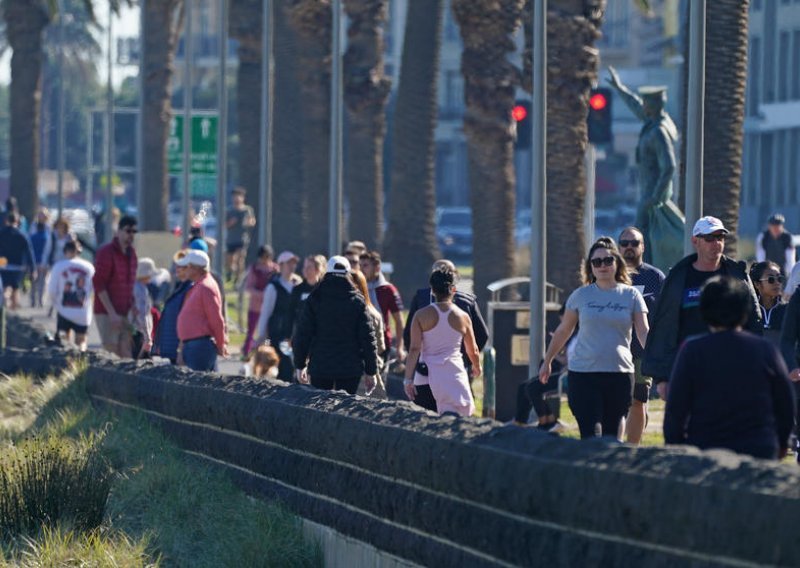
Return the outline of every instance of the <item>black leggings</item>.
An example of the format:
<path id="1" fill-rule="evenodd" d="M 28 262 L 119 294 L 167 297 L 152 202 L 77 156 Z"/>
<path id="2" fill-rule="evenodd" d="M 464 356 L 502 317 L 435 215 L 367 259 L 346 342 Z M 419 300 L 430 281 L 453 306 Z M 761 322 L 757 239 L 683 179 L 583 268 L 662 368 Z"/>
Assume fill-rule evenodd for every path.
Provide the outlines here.
<path id="1" fill-rule="evenodd" d="M 591 373 L 569 371 L 568 380 L 568 395 L 569 405 L 578 423 L 582 440 L 596 436 L 596 425 L 600 422 L 603 436 L 617 437 L 621 421 L 626 415 L 632 400 L 634 377 L 633 373 L 589 372 Z"/>
<path id="2" fill-rule="evenodd" d="M 552 376 L 547 384 L 542 384 L 538 378 L 531 379 L 520 384 L 518 388 L 517 397 L 517 408 L 515 416 L 515 421 L 519 423 L 527 423 L 531 409 L 533 408 L 539 418 L 553 414 L 544 399 L 545 393 L 549 392 L 556 391 L 558 387 L 558 376 Z"/>
<path id="3" fill-rule="evenodd" d="M 311 385 L 318 389 L 331 390 L 343 390 L 352 395 L 356 395 L 361 378 L 362 377 L 350 378 L 315 378 L 313 374 L 310 379 Z"/>

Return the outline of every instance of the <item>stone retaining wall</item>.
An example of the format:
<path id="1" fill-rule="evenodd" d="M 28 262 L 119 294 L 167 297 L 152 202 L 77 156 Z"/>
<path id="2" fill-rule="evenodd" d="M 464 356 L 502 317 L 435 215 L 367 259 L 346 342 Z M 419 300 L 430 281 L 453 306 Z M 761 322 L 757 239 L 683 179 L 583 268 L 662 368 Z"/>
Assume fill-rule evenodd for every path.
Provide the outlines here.
<path id="1" fill-rule="evenodd" d="M 86 382 L 93 401 L 110 407 L 138 409 L 154 419 L 184 450 L 228 469 L 234 479 L 251 492 L 282 500 L 299 515 L 409 561 L 431 566 L 732 566 L 799 565 L 800 541 L 795 533 L 800 519 L 800 473 L 794 465 L 779 466 L 722 451 L 704 452 L 688 448 L 632 448 L 599 440 L 579 442 L 485 420 L 434 416 L 407 403 L 365 399 L 301 386 L 200 373 L 95 355 L 91 357 Z"/>

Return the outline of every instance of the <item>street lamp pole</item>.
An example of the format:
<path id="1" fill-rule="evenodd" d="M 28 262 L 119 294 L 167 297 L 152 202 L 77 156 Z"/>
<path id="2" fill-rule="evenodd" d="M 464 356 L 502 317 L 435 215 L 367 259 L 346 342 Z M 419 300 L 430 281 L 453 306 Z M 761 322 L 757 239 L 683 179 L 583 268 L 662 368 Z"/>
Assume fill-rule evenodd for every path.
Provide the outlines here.
<path id="1" fill-rule="evenodd" d="M 226 224 L 226 195 L 227 149 L 226 145 L 227 137 L 227 107 L 228 103 L 226 79 L 227 75 L 228 14 L 228 0 L 220 0 L 219 27 L 218 35 L 220 44 L 219 49 L 218 103 L 219 107 L 218 114 L 217 145 L 218 149 L 217 158 L 217 223 L 218 229 L 217 234 L 218 240 L 215 258 L 215 267 L 218 274 L 223 276 L 224 266 L 223 253 L 225 245 L 227 229 Z"/>
<path id="2" fill-rule="evenodd" d="M 64 205 L 64 193 L 63 189 L 65 164 L 65 76 L 64 62 L 65 42 L 65 27 L 64 23 L 66 17 L 65 8 L 63 0 L 59 0 L 58 4 L 59 16 L 59 88 L 58 111 L 58 163 L 57 182 L 58 200 L 57 204 L 58 212 L 57 219 L 62 216 Z"/>
<path id="3" fill-rule="evenodd" d="M 340 253 L 342 233 L 342 206 L 343 202 L 342 187 L 342 98 L 341 35 L 342 17 L 341 0 L 333 0 L 331 4 L 332 8 L 333 25 L 331 79 L 330 120 L 330 146 L 329 191 L 329 255 L 332 256 Z"/>
<path id="4" fill-rule="evenodd" d="M 690 5 L 689 61 L 686 142 L 686 222 L 684 240 L 684 254 L 692 253 L 691 233 L 694 223 L 703 215 L 704 107 L 705 82 L 706 0 L 693 0 Z"/>
<path id="5" fill-rule="evenodd" d="M 259 192 L 258 226 L 259 244 L 272 244 L 272 211 L 273 207 L 272 186 L 272 81 L 272 45 L 273 41 L 272 18 L 272 0 L 263 0 L 262 27 L 262 82 L 260 146 Z"/>
<path id="6" fill-rule="evenodd" d="M 191 184 L 191 128 L 192 92 L 192 70 L 193 48 L 192 44 L 193 32 L 192 20 L 193 18 L 192 11 L 193 0 L 185 0 L 184 56 L 184 62 L 183 93 L 184 97 L 183 124 L 183 212 L 182 235 L 184 239 L 188 239 L 190 226 L 189 216 L 190 210 Z"/>
<path id="7" fill-rule="evenodd" d="M 107 40 L 107 105 L 106 128 L 107 137 L 106 142 L 106 195 L 105 217 L 106 233 L 106 242 L 110 242 L 113 237 L 114 228 L 113 223 L 113 179 L 115 174 L 114 169 L 114 138 L 115 134 L 114 119 L 113 65 L 112 57 L 113 39 L 113 18 L 114 14 L 110 4 L 109 6 Z"/>
<path id="8" fill-rule="evenodd" d="M 547 53 L 546 48 L 547 26 L 547 0 L 533 0 L 532 91 L 531 190 L 530 286 L 529 365 L 528 377 L 538 376 L 538 364 L 544 354 L 545 344 L 546 229 L 546 166 L 547 132 L 546 112 L 547 102 Z"/>

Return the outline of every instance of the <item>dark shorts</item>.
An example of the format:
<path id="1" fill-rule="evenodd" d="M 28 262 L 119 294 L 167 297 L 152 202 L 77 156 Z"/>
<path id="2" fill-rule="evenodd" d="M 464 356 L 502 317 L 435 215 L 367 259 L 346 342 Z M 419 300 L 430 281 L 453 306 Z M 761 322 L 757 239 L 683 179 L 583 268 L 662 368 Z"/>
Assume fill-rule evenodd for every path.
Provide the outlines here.
<path id="1" fill-rule="evenodd" d="M 85 335 L 87 332 L 89 326 L 80 325 L 73 322 L 65 318 L 59 314 L 57 314 L 57 331 L 62 332 L 74 331 L 77 334 Z"/>
<path id="2" fill-rule="evenodd" d="M 233 254 L 242 250 L 245 248 L 245 244 L 243 242 L 239 242 L 237 243 L 229 243 L 226 245 L 226 249 L 227 253 L 232 254 Z"/>
<path id="3" fill-rule="evenodd" d="M 635 383 L 633 391 L 633 399 L 642 403 L 643 404 L 647 404 L 649 399 L 650 387 L 649 385 L 642 383 Z"/>
<path id="4" fill-rule="evenodd" d="M 0 272 L 0 277 L 2 280 L 3 287 L 10 288 L 14 290 L 19 289 L 22 279 L 23 273 L 17 270 L 5 270 Z"/>

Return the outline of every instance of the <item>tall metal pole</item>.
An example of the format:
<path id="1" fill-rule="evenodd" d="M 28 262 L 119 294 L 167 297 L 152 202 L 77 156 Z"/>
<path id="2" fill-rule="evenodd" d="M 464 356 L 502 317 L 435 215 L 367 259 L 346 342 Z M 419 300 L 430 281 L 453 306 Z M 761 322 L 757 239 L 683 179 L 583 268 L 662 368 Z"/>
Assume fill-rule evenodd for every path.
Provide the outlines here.
<path id="1" fill-rule="evenodd" d="M 584 243 L 587 251 L 594 242 L 595 224 L 596 190 L 596 150 L 593 143 L 588 143 L 585 155 L 586 181 L 586 193 L 584 205 Z"/>
<path id="2" fill-rule="evenodd" d="M 63 0 L 59 0 L 58 4 L 59 16 L 59 73 L 58 88 L 59 92 L 58 103 L 58 163 L 57 182 L 58 200 L 57 204 L 58 212 L 57 219 L 62 216 L 64 205 L 64 192 L 65 148 L 65 69 L 64 62 L 65 40 L 65 28 L 64 23 L 66 16 L 65 8 Z"/>
<path id="3" fill-rule="evenodd" d="M 113 11 L 109 4 L 107 47 L 108 51 L 107 58 L 107 102 L 106 131 L 107 135 L 106 144 L 106 173 L 107 177 L 106 190 L 105 222 L 106 228 L 106 241 L 110 242 L 113 237 L 114 228 L 113 217 L 113 193 L 114 165 L 114 132 L 114 112 L 113 69 L 112 49 L 113 45 Z"/>
<path id="4" fill-rule="evenodd" d="M 259 206 L 257 220 L 259 244 L 272 244 L 272 212 L 273 208 L 272 185 L 272 111 L 273 107 L 272 78 L 272 46 L 273 42 L 272 15 L 272 0 L 263 0 L 262 27 L 262 83 L 260 145 Z"/>
<path id="5" fill-rule="evenodd" d="M 139 111 L 137 115 L 136 138 L 136 178 L 138 219 L 140 227 L 151 229 L 153 225 L 152 220 L 163 213 L 154 211 L 149 214 L 145 200 L 146 193 L 143 186 L 144 180 L 144 115 L 143 117 L 145 94 L 145 72 L 144 65 L 145 43 L 144 38 L 146 6 L 147 0 L 139 0 L 139 35 L 138 68 Z"/>
<path id="6" fill-rule="evenodd" d="M 686 255 L 692 252 L 691 233 L 694 223 L 703 215 L 703 165 L 704 143 L 704 116 L 706 29 L 706 0 L 693 0 L 690 4 L 690 18 L 688 92 L 686 140 L 686 177 L 685 181 L 686 195 L 686 224 L 684 240 L 684 247 Z"/>
<path id="7" fill-rule="evenodd" d="M 529 377 L 537 377 L 539 362 L 544 354 L 545 342 L 546 230 L 546 171 L 547 127 L 546 118 L 547 96 L 547 56 L 546 47 L 547 25 L 547 0 L 533 0 L 532 23 L 533 34 L 532 55 L 532 117 L 531 166 L 531 234 L 530 245 L 531 257 L 530 280 Z"/>
<path id="8" fill-rule="evenodd" d="M 93 176 L 94 158 L 93 145 L 94 141 L 93 118 L 93 111 L 90 110 L 88 117 L 87 132 L 89 132 L 87 146 L 87 168 L 85 196 L 86 200 L 86 207 L 87 211 L 92 211 L 93 201 Z"/>
<path id="9" fill-rule="evenodd" d="M 228 102 L 226 85 L 228 30 L 228 0 L 220 0 L 219 7 L 219 29 L 218 33 L 219 43 L 218 101 L 217 158 L 217 210 L 218 242 L 215 257 L 215 269 L 219 275 L 224 275 L 224 253 L 227 229 L 226 224 L 226 187 L 227 149 L 226 145 L 227 137 L 227 108 Z"/>
<path id="10" fill-rule="evenodd" d="M 342 206 L 343 202 L 342 185 L 342 121 L 343 115 L 342 106 L 343 94 L 341 56 L 341 35 L 342 19 L 341 0 L 332 0 L 333 29 L 331 80 L 330 125 L 330 157 L 329 180 L 329 255 L 332 256 L 340 253 L 342 233 Z"/>
<path id="11" fill-rule="evenodd" d="M 184 56 L 184 75 L 183 80 L 184 98 L 183 121 L 183 211 L 182 235 L 184 239 L 188 239 L 190 226 L 189 215 L 190 211 L 191 183 L 190 158 L 191 148 L 192 75 L 193 51 L 192 41 L 193 33 L 192 10 L 193 0 L 185 0 Z"/>

